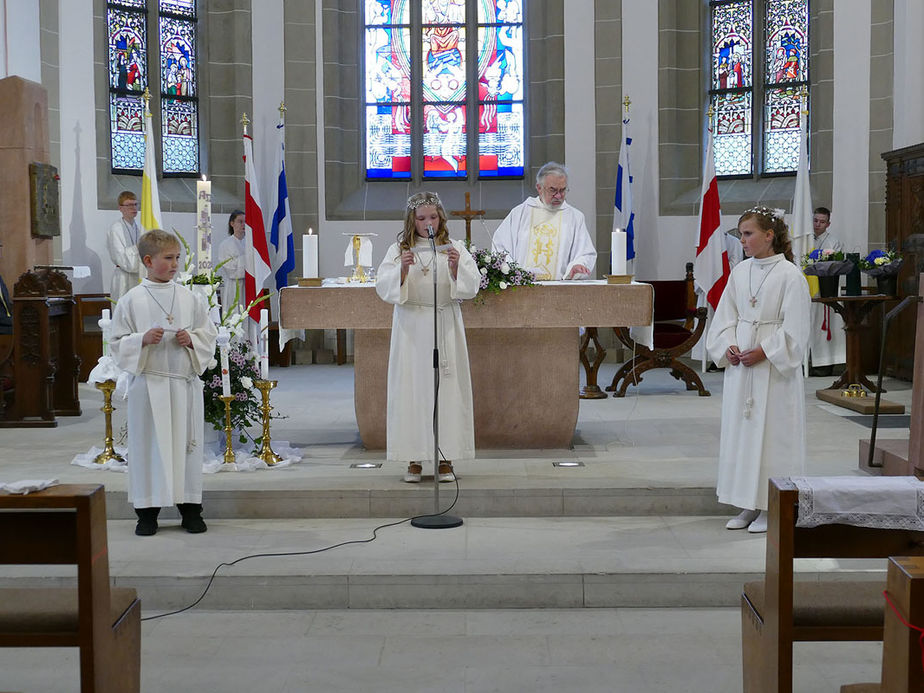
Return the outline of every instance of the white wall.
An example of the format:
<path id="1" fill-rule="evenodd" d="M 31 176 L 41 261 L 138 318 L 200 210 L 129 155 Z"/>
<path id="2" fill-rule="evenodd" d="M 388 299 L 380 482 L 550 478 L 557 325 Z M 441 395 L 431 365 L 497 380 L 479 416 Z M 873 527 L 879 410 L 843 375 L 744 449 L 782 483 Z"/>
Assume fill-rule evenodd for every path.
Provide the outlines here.
<path id="1" fill-rule="evenodd" d="M 37 83 L 41 82 L 39 5 L 37 0 L 0 0 L 0 78 L 16 75 Z"/>
<path id="2" fill-rule="evenodd" d="M 893 148 L 899 148 L 924 142 L 924 68 L 924 43 L 920 40 L 924 30 L 924 3 L 919 0 L 894 0 L 894 42 L 895 54 L 893 107 L 894 113 Z"/>
<path id="3" fill-rule="evenodd" d="M 858 138 L 857 134 L 869 132 L 871 0 L 844 0 L 834 4 L 834 80 L 833 185 L 831 202 L 813 197 L 814 206 L 829 206 L 832 211 L 832 230 L 841 240 L 849 252 L 867 253 L 868 233 L 867 227 L 869 196 L 869 147 L 861 144 L 866 138 Z"/>

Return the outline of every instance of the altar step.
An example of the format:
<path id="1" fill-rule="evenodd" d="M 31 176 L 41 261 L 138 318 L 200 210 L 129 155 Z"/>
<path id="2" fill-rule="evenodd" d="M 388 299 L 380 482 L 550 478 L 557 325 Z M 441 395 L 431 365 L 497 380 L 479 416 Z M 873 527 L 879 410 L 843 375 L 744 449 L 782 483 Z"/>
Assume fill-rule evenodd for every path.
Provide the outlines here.
<path id="1" fill-rule="evenodd" d="M 595 483 L 585 487 L 552 487 L 521 488 L 499 487 L 462 488 L 453 512 L 464 517 L 587 517 L 591 516 L 716 515 L 728 510 L 717 502 L 714 487 L 605 487 Z M 432 479 L 416 486 L 391 482 L 390 487 L 323 489 L 244 489 L 224 490 L 206 489 L 203 493 L 203 503 L 207 517 L 218 519 L 326 519 L 408 517 L 435 512 Z M 135 515 L 124 490 L 107 490 L 107 511 L 110 519 L 122 520 L 133 519 Z M 440 509 L 445 510 L 456 496 L 455 484 L 440 484 Z M 177 518 L 176 509 L 164 509 L 165 517 Z"/>
<path id="2" fill-rule="evenodd" d="M 216 567 L 252 554 L 265 554 L 221 569 L 199 607 L 210 610 L 287 609 L 467 609 L 649 607 L 737 607 L 743 583 L 763 575 L 765 536 L 724 530 L 725 516 L 650 516 L 619 517 L 505 518 L 464 517 L 463 526 L 446 530 L 417 529 L 405 523 L 379 530 L 377 539 L 368 543 L 376 526 L 388 523 L 388 519 L 294 520 L 225 520 L 208 517 L 209 532 L 191 536 L 168 519 L 155 537 L 135 537 L 132 521 L 109 521 L 110 572 L 117 585 L 138 588 L 145 612 L 178 609 L 197 600 Z M 808 561 L 799 566 L 800 578 L 817 580 L 819 573 L 834 579 L 881 577 L 885 566 L 864 561 L 827 561 Z M 72 574 L 60 566 L 0 568 L 0 586 L 56 586 L 70 582 Z M 304 556 L 264 556 L 321 550 L 339 543 L 340 547 Z"/>

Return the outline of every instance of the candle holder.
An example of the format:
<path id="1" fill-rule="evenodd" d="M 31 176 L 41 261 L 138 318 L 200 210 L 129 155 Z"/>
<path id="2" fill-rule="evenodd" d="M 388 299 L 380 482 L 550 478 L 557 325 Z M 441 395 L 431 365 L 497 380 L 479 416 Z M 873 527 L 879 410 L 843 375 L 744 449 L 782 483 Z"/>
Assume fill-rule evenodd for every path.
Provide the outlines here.
<path id="1" fill-rule="evenodd" d="M 226 442 L 223 460 L 223 464 L 231 464 L 235 462 L 235 454 L 232 447 L 232 436 L 231 411 L 230 404 L 236 398 L 232 395 L 222 395 L 218 397 L 225 404 L 225 425 L 224 429 Z"/>
<path id="2" fill-rule="evenodd" d="M 116 382 L 112 379 L 96 383 L 95 387 L 103 392 L 104 400 L 104 404 L 101 410 L 104 414 L 105 420 L 105 435 L 103 452 L 96 456 L 94 462 L 98 464 L 104 464 L 110 461 L 117 462 L 121 464 L 125 463 L 124 457 L 115 452 L 113 445 L 112 424 L 112 420 L 111 415 L 114 410 L 111 404 L 112 394 L 116 386 Z"/>
<path id="3" fill-rule="evenodd" d="M 352 239 L 352 245 L 355 258 L 355 262 L 352 274 L 348 281 L 353 282 L 358 282 L 363 283 L 367 282 L 367 277 L 363 267 L 360 263 L 361 236 L 355 234 Z"/>
<path id="4" fill-rule="evenodd" d="M 260 390 L 262 397 L 263 424 L 261 446 L 260 450 L 254 454 L 268 466 L 273 466 L 283 461 L 283 458 L 275 453 L 271 448 L 270 427 L 270 413 L 269 392 L 278 385 L 276 380 L 258 380 L 254 382 L 255 387 Z"/>

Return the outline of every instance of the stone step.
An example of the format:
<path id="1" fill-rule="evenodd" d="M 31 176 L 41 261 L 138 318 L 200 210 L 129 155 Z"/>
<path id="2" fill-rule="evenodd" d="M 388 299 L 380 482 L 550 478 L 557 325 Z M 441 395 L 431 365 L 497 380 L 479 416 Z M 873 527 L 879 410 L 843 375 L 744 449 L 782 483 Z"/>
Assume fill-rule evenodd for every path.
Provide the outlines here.
<path id="1" fill-rule="evenodd" d="M 634 488 L 593 485 L 588 487 L 484 488 L 464 488 L 460 492 L 452 513 L 466 517 L 586 517 L 593 516 L 716 515 L 728 509 L 717 502 L 714 487 L 655 487 Z M 284 519 L 315 518 L 319 519 L 397 517 L 406 517 L 434 513 L 434 493 L 431 482 L 394 488 L 259 489 L 205 490 L 202 496 L 206 516 L 215 519 Z M 124 490 L 107 490 L 107 511 L 109 519 L 126 520 L 136 517 Z M 453 484 L 441 484 L 439 508 L 444 511 L 455 499 L 456 491 Z M 175 508 L 164 509 L 164 517 L 178 518 Z"/>
<path id="2" fill-rule="evenodd" d="M 228 520 L 210 519 L 207 534 L 190 535 L 165 518 L 156 537 L 135 537 L 131 520 L 109 522 L 110 572 L 117 585 L 138 588 L 145 612 L 178 609 L 198 600 L 217 565 L 224 564 L 200 606 L 204 609 L 471 609 L 637 607 L 735 607 L 739 602 L 743 583 L 763 575 L 765 536 L 724 530 L 725 516 L 650 516 L 633 517 L 491 518 L 465 517 L 462 527 L 446 530 L 419 530 L 405 522 L 380 529 L 372 542 L 374 527 L 397 521 L 366 519 Z M 815 560 L 799 565 L 801 579 L 884 578 L 885 562 Z M 52 566 L 0 567 L 0 587 L 57 586 L 73 580 L 68 568 Z M 254 553 L 261 557 L 238 560 Z"/>

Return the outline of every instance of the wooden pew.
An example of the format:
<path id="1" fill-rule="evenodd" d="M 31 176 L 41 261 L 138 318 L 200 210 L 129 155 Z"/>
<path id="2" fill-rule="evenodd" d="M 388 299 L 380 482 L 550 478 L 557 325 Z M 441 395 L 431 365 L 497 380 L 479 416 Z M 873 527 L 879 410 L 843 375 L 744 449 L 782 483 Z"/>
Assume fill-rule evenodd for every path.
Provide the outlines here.
<path id="1" fill-rule="evenodd" d="M 924 691 L 924 675 L 919 632 L 907 627 L 905 623 L 924 628 L 924 557 L 890 557 L 887 575 L 887 592 L 897 612 L 887 605 L 885 609 L 885 628 L 884 632 L 881 683 L 852 684 L 841 687 L 841 693 L 908 693 Z"/>
<path id="2" fill-rule="evenodd" d="M 766 547 L 766 574 L 764 580 L 745 584 L 741 602 L 744 693 L 792 693 L 793 643 L 803 641 L 875 641 L 883 639 L 884 603 L 882 593 L 886 583 L 879 581 L 794 581 L 793 561 L 797 558 L 886 558 L 890 556 L 924 555 L 924 532 L 875 529 L 842 525 L 824 525 L 812 528 L 796 528 L 798 491 L 790 479 L 771 479 L 769 489 L 769 520 Z"/>
<path id="3" fill-rule="evenodd" d="M 79 647 L 81 693 L 137 693 L 140 689 L 140 603 L 134 589 L 110 587 L 104 486 L 89 485 L 60 485 L 28 495 L 0 494 L 0 564 L 77 564 L 77 584 L 76 588 L 0 588 L 0 647 Z"/>

